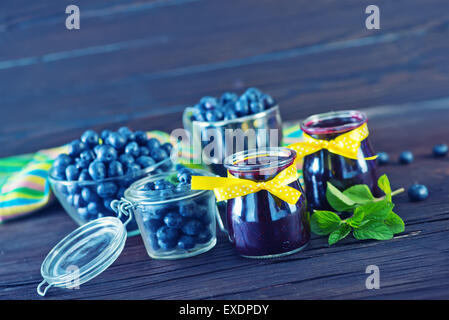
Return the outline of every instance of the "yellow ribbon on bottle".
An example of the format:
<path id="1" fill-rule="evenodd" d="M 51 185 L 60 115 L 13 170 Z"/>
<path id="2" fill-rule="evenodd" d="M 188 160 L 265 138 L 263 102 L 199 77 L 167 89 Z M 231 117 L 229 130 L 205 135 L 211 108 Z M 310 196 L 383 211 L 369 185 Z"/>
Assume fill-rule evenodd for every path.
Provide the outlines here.
<path id="1" fill-rule="evenodd" d="M 322 140 L 313 138 L 305 133 L 303 135 L 304 141 L 289 145 L 288 148 L 294 149 L 297 154 L 297 159 L 316 152 L 320 150 L 325 149 L 332 153 L 340 155 L 355 160 L 359 159 L 358 154 L 358 149 L 359 151 L 361 141 L 367 138 L 369 134 L 367 125 L 365 122 L 363 125 L 346 133 L 342 134 L 331 140 Z M 367 157 L 362 159 L 369 160 L 373 160 L 377 158 L 377 156 Z"/>
<path id="2" fill-rule="evenodd" d="M 192 176 L 191 185 L 191 189 L 198 190 L 213 190 L 218 201 L 221 201 L 243 196 L 257 192 L 261 190 L 265 190 L 279 198 L 291 204 L 296 204 L 296 203 L 301 195 L 300 191 L 287 185 L 298 179 L 298 174 L 295 163 L 283 170 L 272 179 L 264 182 L 259 182 L 246 179 L 237 178 L 229 174 L 227 178 L 223 177 Z"/>

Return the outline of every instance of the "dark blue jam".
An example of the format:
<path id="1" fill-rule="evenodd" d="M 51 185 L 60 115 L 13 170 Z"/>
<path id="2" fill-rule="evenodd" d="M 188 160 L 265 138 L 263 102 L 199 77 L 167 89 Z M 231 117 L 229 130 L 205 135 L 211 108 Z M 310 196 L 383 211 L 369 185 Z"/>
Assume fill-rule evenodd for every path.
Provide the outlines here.
<path id="1" fill-rule="evenodd" d="M 227 221 L 230 240 L 240 255 L 252 257 L 278 255 L 290 252 L 303 247 L 308 243 L 310 236 L 309 218 L 306 209 L 306 201 L 303 194 L 295 205 L 285 202 L 267 191 L 262 190 L 253 194 L 228 200 L 227 205 Z M 255 164 L 248 165 L 246 160 L 233 165 L 229 172 L 235 177 L 257 181 L 266 181 L 271 179 L 284 169 L 291 165 L 295 158 L 289 156 L 288 162 L 277 168 L 264 169 L 262 165 L 256 170 L 247 169 Z M 267 156 L 263 156 L 256 159 L 256 167 L 260 164 L 270 162 L 271 158 Z M 288 185 L 302 192 L 300 182 L 296 181 Z"/>
<path id="2" fill-rule="evenodd" d="M 313 210 L 333 210 L 326 199 L 326 190 L 328 181 L 341 190 L 347 189 L 351 186 L 358 184 L 367 184 L 375 196 L 381 196 L 382 192 L 377 185 L 378 174 L 376 160 L 364 160 L 363 158 L 374 156 L 375 154 L 371 145 L 368 137 L 361 142 L 359 153 L 362 157 L 357 160 L 347 158 L 330 152 L 324 149 L 304 157 L 303 167 L 304 187 L 308 204 L 309 212 L 313 213 Z M 314 138 L 322 140 L 330 140 L 334 139 L 340 135 L 359 127 L 366 121 L 362 116 L 354 116 L 338 117 L 314 122 L 304 123 L 302 126 L 302 130 Z M 343 130 L 341 126 L 345 126 Z"/>

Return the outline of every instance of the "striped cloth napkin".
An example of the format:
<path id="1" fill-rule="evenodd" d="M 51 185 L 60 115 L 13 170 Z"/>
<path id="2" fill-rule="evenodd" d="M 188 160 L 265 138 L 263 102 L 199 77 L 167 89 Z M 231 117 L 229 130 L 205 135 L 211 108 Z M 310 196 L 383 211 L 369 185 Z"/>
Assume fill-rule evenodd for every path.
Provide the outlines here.
<path id="1" fill-rule="evenodd" d="M 48 173 L 54 159 L 61 153 L 67 152 L 67 146 L 53 148 L 39 151 L 33 154 L 28 154 L 9 157 L 0 159 L 0 223 L 30 214 L 48 205 L 52 198 L 50 186 L 48 179 Z M 293 125 L 283 128 L 284 139 L 283 145 L 287 145 L 299 141 L 302 135 L 298 125 Z M 167 133 L 159 131 L 152 131 L 147 133 L 149 138 L 156 138 L 162 143 L 170 141 L 170 137 Z M 180 162 L 187 164 L 192 157 L 189 151 L 180 155 Z"/>

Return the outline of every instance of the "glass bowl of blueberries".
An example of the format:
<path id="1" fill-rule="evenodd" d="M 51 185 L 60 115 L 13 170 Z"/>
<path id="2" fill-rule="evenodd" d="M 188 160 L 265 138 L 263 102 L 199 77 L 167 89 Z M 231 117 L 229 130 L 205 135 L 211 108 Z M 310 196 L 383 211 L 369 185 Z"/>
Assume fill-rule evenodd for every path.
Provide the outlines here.
<path id="1" fill-rule="evenodd" d="M 244 150 L 258 148 L 278 147 L 282 140 L 282 122 L 278 105 L 272 97 L 256 88 L 249 88 L 240 96 L 231 92 L 226 92 L 219 98 L 208 96 L 203 97 L 199 102 L 192 107 L 187 107 L 183 114 L 183 128 L 188 131 L 192 140 L 190 145 L 201 146 L 201 151 L 205 150 L 207 145 L 213 143 L 218 150 L 213 150 L 209 154 L 205 152 L 194 152 L 194 157 L 202 156 L 202 159 L 195 159 L 200 163 L 205 163 L 211 171 L 219 175 L 225 175 L 226 171 L 222 164 L 225 157 Z"/>
<path id="2" fill-rule="evenodd" d="M 49 181 L 54 194 L 69 215 L 80 225 L 104 216 L 116 216 L 111 206 L 111 201 L 122 198 L 126 189 L 135 181 L 145 176 L 172 170 L 173 166 L 171 157 L 172 145 L 168 143 L 162 143 L 156 138 L 148 138 L 146 133 L 142 131 L 132 131 L 127 127 L 122 127 L 117 131 L 104 130 L 99 134 L 92 130 L 85 131 L 80 138 L 69 143 L 67 147 L 67 153 L 60 154 L 54 161 L 49 173 Z M 135 221 L 131 221 L 127 226 L 128 236 L 137 235 L 139 231 Z"/>
<path id="3" fill-rule="evenodd" d="M 215 176 L 209 172 L 199 169 L 190 169 L 178 164 L 175 171 L 171 171 L 152 176 L 148 176 L 133 183 L 125 192 L 124 197 L 120 200 L 114 201 L 112 205 L 120 216 L 132 215 L 137 222 L 145 246 L 149 256 L 156 259 L 176 259 L 189 257 L 203 253 L 214 247 L 216 243 L 216 217 L 221 222 L 218 213 L 214 193 L 209 190 L 191 190 L 191 175 L 198 175 Z"/>

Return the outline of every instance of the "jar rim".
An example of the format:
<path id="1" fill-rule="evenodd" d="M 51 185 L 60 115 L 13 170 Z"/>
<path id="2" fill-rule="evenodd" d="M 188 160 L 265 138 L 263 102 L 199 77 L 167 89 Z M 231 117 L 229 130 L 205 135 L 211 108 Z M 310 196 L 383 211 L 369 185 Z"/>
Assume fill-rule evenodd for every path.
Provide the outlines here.
<path id="1" fill-rule="evenodd" d="M 229 170 L 234 171 L 245 172 L 258 171 L 262 169 L 269 169 L 281 167 L 285 166 L 292 162 L 296 159 L 296 153 L 294 150 L 284 147 L 272 147 L 266 148 L 251 149 L 235 153 L 229 156 L 224 159 L 224 166 Z M 245 166 L 240 166 L 236 164 L 239 162 L 251 158 L 255 159 L 264 156 L 276 157 L 264 163 L 245 163 Z"/>
<path id="2" fill-rule="evenodd" d="M 124 198 L 135 203 L 144 203 L 159 204 L 179 201 L 191 198 L 211 191 L 207 190 L 191 190 L 191 184 L 187 184 L 178 192 L 173 192 L 167 196 L 161 194 L 166 190 L 142 190 L 141 187 L 150 182 L 169 177 L 177 173 L 177 171 L 173 170 L 158 174 L 144 177 L 132 183 L 125 191 Z M 201 169 L 191 169 L 193 172 L 198 173 L 204 176 L 216 176 L 209 172 Z"/>
<path id="3" fill-rule="evenodd" d="M 307 134 L 311 135 L 328 134 L 341 133 L 349 131 L 354 129 L 366 123 L 368 119 L 365 113 L 357 110 L 344 110 L 340 111 L 335 111 L 324 113 L 316 114 L 308 117 L 301 122 L 300 126 L 301 130 Z M 312 125 L 326 120 L 335 119 L 340 118 L 354 118 L 358 121 L 340 124 L 332 126 L 314 127 Z"/>

